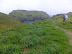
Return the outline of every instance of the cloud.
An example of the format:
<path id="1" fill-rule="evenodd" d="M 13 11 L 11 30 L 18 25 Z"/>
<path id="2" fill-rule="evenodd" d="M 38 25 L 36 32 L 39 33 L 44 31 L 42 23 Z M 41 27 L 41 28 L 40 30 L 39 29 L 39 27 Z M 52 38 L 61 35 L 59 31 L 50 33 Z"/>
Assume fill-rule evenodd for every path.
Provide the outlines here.
<path id="1" fill-rule="evenodd" d="M 66 11 L 66 13 L 70 11 L 72 11 L 72 6 L 71 8 L 72 2 L 72 0 L 0 0 L 0 12 L 7 13 L 7 14 L 13 10 L 17 9 L 30 10 L 37 10 L 41 11 L 39 10 L 44 11 L 51 15 L 59 13 L 63 13 L 64 12 L 65 13 Z"/>

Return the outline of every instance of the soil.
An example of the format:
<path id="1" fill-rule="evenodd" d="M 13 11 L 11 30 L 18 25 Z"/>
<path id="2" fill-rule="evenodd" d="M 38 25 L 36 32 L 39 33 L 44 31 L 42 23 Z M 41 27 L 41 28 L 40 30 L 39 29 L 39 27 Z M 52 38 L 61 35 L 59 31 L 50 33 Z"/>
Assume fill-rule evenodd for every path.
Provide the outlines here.
<path id="1" fill-rule="evenodd" d="M 27 48 L 24 48 L 23 51 L 24 54 L 25 54 L 31 49 Z"/>
<path id="2" fill-rule="evenodd" d="M 56 28 L 58 28 L 62 30 L 69 36 L 70 40 L 70 44 L 72 45 L 72 32 L 65 29 L 61 28 L 60 27 L 56 25 Z"/>

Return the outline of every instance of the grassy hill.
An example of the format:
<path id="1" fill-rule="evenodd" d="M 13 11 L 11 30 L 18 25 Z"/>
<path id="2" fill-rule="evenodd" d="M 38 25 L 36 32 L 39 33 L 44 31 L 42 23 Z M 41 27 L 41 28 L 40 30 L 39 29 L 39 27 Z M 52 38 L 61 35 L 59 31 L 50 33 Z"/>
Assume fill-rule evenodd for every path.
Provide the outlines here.
<path id="1" fill-rule="evenodd" d="M 62 24 L 63 20 L 63 16 L 62 15 L 54 17 L 53 20 L 54 20 L 56 25 L 60 26 L 62 28 L 72 31 L 72 24 L 69 22 L 72 22 L 72 13 L 68 13 L 68 19 L 66 21 L 65 25 Z"/>
<path id="2" fill-rule="evenodd" d="M 8 15 L 0 12 L 0 24 L 9 24 L 20 23 L 19 19 L 16 19 L 11 16 Z"/>
<path id="3" fill-rule="evenodd" d="M 72 48 L 70 44 L 69 43 L 69 39 L 66 34 L 66 33 L 59 29 L 54 26 L 53 20 L 47 19 L 46 20 L 38 21 L 31 24 L 23 24 L 25 23 L 15 25 L 11 24 L 12 25 L 5 25 L 5 24 L 0 26 L 0 54 L 72 54 L 72 49 L 71 51 Z"/>
<path id="4" fill-rule="evenodd" d="M 22 22 L 28 20 L 37 21 L 35 20 L 40 20 L 44 19 L 49 18 L 49 15 L 46 13 L 42 11 L 33 11 L 21 10 L 14 10 L 8 15 L 10 15 L 21 20 Z"/>

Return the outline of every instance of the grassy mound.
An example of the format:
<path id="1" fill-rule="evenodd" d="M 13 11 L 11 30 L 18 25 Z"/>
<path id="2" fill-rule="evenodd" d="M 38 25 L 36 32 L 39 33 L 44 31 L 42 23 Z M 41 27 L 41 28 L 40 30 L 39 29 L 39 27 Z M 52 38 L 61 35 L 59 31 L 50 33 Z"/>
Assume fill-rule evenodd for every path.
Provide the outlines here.
<path id="1" fill-rule="evenodd" d="M 54 27 L 53 25 L 53 21 L 48 19 L 49 20 L 44 20 L 35 22 L 32 24 L 20 24 L 14 25 L 16 24 L 5 25 L 1 25 L 0 28 L 0 54 L 72 54 L 72 49 L 71 51 L 72 48 L 69 44 L 68 38 L 66 34 L 61 30 Z"/>
<path id="2" fill-rule="evenodd" d="M 0 13 L 0 24 L 9 24 L 20 23 L 20 21 L 19 20 L 12 17 L 6 14 L 2 13 Z"/>

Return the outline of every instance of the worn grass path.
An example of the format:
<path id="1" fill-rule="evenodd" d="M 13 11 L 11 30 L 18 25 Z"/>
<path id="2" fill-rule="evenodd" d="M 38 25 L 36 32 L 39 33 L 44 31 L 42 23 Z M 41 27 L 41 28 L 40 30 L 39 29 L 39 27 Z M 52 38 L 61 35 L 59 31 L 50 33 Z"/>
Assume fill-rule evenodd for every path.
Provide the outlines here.
<path id="1" fill-rule="evenodd" d="M 70 40 L 70 44 L 72 45 L 72 32 L 65 29 L 61 28 L 60 27 L 56 25 L 56 28 L 58 28 L 62 30 L 69 36 Z"/>

